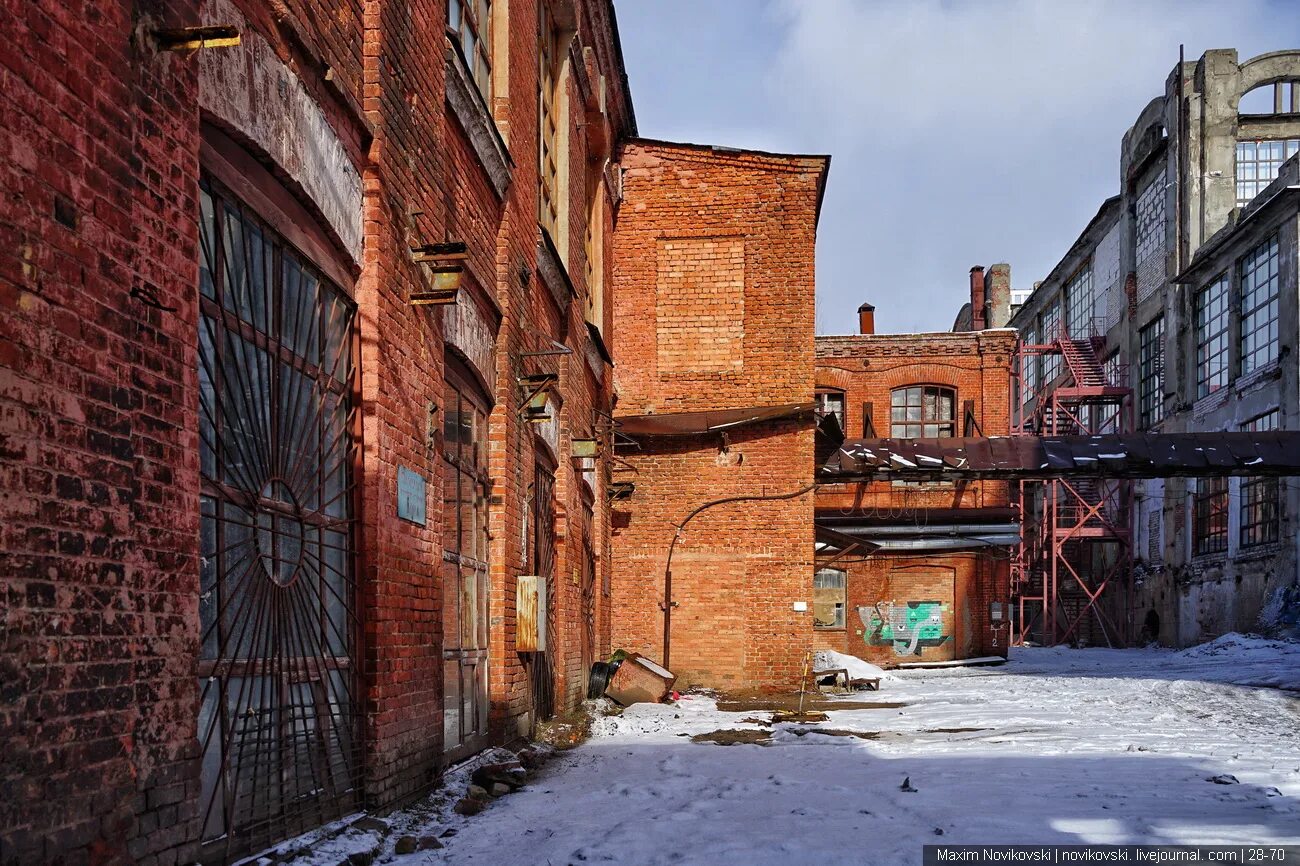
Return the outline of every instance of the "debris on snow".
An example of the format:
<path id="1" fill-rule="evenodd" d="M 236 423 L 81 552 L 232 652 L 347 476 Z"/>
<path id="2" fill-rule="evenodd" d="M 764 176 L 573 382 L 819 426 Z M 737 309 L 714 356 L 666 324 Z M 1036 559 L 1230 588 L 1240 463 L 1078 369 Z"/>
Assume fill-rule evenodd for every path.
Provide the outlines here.
<path id="1" fill-rule="evenodd" d="M 822 650 L 814 654 L 814 669 L 818 671 L 832 669 L 847 669 L 851 680 L 866 679 L 879 679 L 883 682 L 898 681 L 898 677 L 873 664 L 867 662 L 855 656 L 837 652 L 833 650 Z"/>

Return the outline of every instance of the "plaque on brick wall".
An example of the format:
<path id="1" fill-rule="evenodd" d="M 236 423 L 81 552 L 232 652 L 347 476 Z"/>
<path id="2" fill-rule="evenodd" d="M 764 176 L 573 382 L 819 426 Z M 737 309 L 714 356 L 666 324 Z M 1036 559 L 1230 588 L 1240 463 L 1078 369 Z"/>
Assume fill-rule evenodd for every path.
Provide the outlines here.
<path id="1" fill-rule="evenodd" d="M 398 517 L 420 525 L 426 525 L 426 479 L 418 473 L 404 466 L 399 466 L 397 477 L 397 509 Z"/>

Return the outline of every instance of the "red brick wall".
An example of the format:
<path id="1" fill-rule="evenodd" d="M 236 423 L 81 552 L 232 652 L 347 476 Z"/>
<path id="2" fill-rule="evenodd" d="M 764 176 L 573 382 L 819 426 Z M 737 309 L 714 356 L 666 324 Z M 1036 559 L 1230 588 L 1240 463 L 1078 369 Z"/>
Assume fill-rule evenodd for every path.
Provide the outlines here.
<path id="1" fill-rule="evenodd" d="M 197 693 L 192 664 L 198 645 L 198 510 L 196 328 L 198 127 L 196 68 L 174 54 L 159 54 L 142 34 L 159 22 L 152 4 L 85 3 L 6 1 L 0 5 L 7 36 L 0 64 L 0 238 L 0 514 L 0 788 L 0 862 L 189 862 L 197 829 Z M 131 292 L 145 292 L 171 311 L 150 308 Z M 195 10 L 179 2 L 167 9 L 181 21 Z"/>
<path id="2" fill-rule="evenodd" d="M 625 147 L 622 160 L 624 197 L 615 236 L 614 349 L 617 357 L 634 360 L 618 367 L 619 415 L 807 403 L 813 394 L 814 241 L 825 159 L 712 150 L 706 147 L 634 140 Z M 700 514 L 678 542 L 672 563 L 674 613 L 669 664 L 683 682 L 728 687 L 793 684 L 811 641 L 811 613 L 793 607 L 811 596 L 812 495 L 778 502 L 751 501 L 719 505 Z M 614 539 L 613 645 L 663 659 L 663 575 L 674 528 L 693 510 L 717 498 L 795 493 L 811 483 L 812 433 L 810 416 L 800 418 L 729 429 L 725 453 L 721 434 L 644 439 L 624 456 L 636 470 L 618 476 L 637 485 L 631 499 L 619 502 Z"/>
<path id="3" fill-rule="evenodd" d="M 676 546 L 672 562 L 673 615 L 670 665 L 683 684 L 700 683 L 720 688 L 794 684 L 812 637 L 811 611 L 793 611 L 793 602 L 811 599 L 812 549 L 812 492 L 806 492 L 795 500 L 726 502 L 703 512 L 688 525 Z M 696 508 L 724 497 L 781 494 L 803 490 L 810 482 L 812 431 L 807 421 L 787 420 L 734 429 L 728 454 L 720 454 L 717 435 L 643 441 L 641 450 L 627 453 L 636 487 L 631 499 L 615 503 L 613 646 L 663 659 L 663 617 L 660 609 L 668 550 L 678 524 Z"/>
<path id="4" fill-rule="evenodd" d="M 619 407 L 622 414 L 798 403 L 810 400 L 814 302 L 814 245 L 821 186 L 825 178 L 825 157 L 791 157 L 634 140 L 625 147 L 622 155 L 624 202 L 616 235 L 616 274 L 619 290 L 615 303 L 614 341 L 618 355 L 638 362 L 618 368 Z"/>
<path id="5" fill-rule="evenodd" d="M 1006 654 L 1006 630 L 995 635 L 990 626 L 989 603 L 1008 600 L 1008 568 L 1005 552 L 983 555 L 968 553 L 931 556 L 878 555 L 865 562 L 842 566 L 847 573 L 846 631 L 818 631 L 818 640 L 831 648 L 852 653 L 880 664 Z M 870 404 L 875 435 L 889 437 L 891 390 L 913 384 L 940 385 L 956 389 L 957 435 L 962 435 L 966 401 L 974 401 L 975 435 L 1007 435 L 1009 431 L 1009 374 L 1014 332 L 994 331 L 900 335 L 863 335 L 817 338 L 817 386 L 844 391 L 846 433 L 851 439 L 863 436 L 865 404 Z M 928 508 L 1005 508 L 1009 501 L 1005 482 L 901 486 L 888 481 L 865 484 L 826 485 L 818 489 L 816 507 L 832 514 L 904 514 L 906 521 L 925 522 Z M 906 645 L 906 653 L 871 632 L 872 613 L 879 602 L 888 620 L 888 605 L 903 606 L 908 602 L 940 601 L 945 641 L 937 646 Z M 869 617 L 865 625 L 858 610 Z"/>

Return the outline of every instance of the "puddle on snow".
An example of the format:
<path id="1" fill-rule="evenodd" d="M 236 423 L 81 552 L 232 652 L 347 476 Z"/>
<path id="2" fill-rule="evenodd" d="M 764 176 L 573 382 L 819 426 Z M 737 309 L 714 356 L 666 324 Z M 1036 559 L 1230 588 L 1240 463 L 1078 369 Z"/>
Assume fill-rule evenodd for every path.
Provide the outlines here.
<path id="1" fill-rule="evenodd" d="M 738 744 L 745 744 L 768 745 L 772 742 L 770 732 L 759 730 L 725 729 L 691 736 L 691 741 L 697 743 L 709 742 L 726 746 Z"/>

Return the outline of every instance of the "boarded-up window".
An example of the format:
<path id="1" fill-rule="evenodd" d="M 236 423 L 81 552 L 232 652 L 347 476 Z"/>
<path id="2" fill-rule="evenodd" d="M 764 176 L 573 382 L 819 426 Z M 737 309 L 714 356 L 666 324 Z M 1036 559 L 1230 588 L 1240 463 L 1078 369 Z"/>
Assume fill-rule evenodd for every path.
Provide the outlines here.
<path id="1" fill-rule="evenodd" d="M 818 570 L 814 576 L 814 627 L 821 629 L 841 629 L 845 627 L 846 585 L 846 573 L 842 570 L 827 568 Z"/>
<path id="2" fill-rule="evenodd" d="M 657 253 L 657 293 L 656 310 L 658 339 L 657 362 L 660 373 L 710 373 L 737 372 L 743 368 L 745 253 L 743 238 L 706 238 L 664 239 L 659 242 Z"/>

